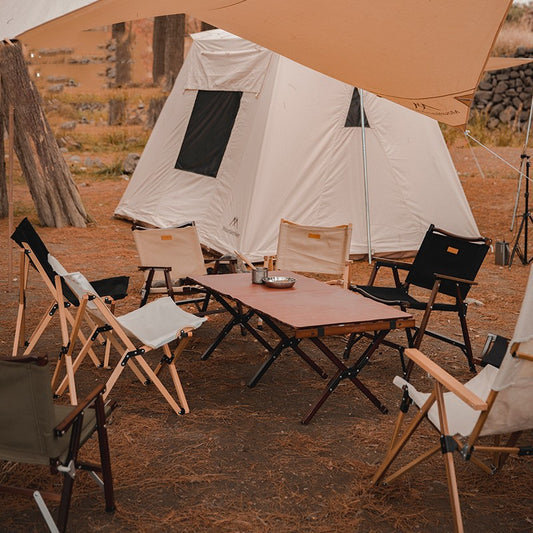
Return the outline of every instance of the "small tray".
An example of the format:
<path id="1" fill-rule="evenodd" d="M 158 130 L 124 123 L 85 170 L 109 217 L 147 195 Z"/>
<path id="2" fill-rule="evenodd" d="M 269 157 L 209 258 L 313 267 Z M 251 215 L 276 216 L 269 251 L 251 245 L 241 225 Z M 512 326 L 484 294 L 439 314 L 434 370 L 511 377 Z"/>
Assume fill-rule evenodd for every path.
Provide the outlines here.
<path id="1" fill-rule="evenodd" d="M 296 283 L 296 279 L 291 277 L 277 276 L 270 276 L 263 279 L 263 283 L 267 286 L 271 288 L 290 288 Z"/>

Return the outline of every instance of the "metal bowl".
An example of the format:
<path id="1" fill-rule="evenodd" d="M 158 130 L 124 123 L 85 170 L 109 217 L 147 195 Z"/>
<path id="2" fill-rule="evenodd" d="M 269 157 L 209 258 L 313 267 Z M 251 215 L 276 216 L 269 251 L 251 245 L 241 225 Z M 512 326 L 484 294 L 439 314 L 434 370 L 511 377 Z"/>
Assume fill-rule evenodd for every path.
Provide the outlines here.
<path id="1" fill-rule="evenodd" d="M 291 277 L 277 276 L 271 276 L 264 278 L 263 283 L 267 286 L 273 288 L 288 288 L 292 287 L 295 283 L 296 279 Z"/>

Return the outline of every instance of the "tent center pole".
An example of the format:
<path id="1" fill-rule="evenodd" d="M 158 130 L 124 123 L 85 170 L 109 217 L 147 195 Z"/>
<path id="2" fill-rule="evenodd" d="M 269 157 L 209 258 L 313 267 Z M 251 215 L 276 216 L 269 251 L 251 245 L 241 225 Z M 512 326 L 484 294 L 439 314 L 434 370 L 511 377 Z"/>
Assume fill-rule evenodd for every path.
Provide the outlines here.
<path id="1" fill-rule="evenodd" d="M 369 191 L 368 184 L 368 175 L 367 160 L 366 143 L 365 120 L 365 116 L 363 98 L 363 91 L 358 88 L 360 97 L 360 109 L 361 119 L 362 143 L 363 165 L 365 200 L 366 221 L 368 252 L 368 261 L 370 265 L 372 261 L 372 247 L 371 242 L 370 219 Z"/>

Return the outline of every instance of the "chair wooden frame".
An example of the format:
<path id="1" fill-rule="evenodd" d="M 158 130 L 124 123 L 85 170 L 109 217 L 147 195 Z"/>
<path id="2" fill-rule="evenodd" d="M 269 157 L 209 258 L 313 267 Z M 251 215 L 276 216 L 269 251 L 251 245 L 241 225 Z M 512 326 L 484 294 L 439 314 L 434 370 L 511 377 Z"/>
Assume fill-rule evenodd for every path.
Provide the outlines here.
<path id="1" fill-rule="evenodd" d="M 474 278 L 492 242 L 486 237 L 469 238 L 456 235 L 445 230 L 430 225 L 420 249 L 412 263 L 383 259 L 379 259 L 375 261 L 367 286 L 353 285 L 349 288 L 384 304 L 398 306 L 404 311 L 418 309 L 424 312 L 419 326 L 414 328 L 414 336 L 410 330 L 406 330 L 409 346 L 420 347 L 424 334 L 462 349 L 466 357 L 471 371 L 475 372 L 475 364 L 481 362 L 474 359 L 466 318 L 468 305 L 466 297 L 471 287 L 477 284 L 474 280 L 449 274 L 456 269 L 457 262 L 450 258 L 450 266 L 442 264 L 440 272 L 426 272 L 416 264 L 424 260 L 422 254 L 428 255 L 428 244 L 435 238 L 440 239 L 444 244 L 442 252 L 452 258 L 460 256 L 462 247 L 473 249 L 472 246 L 479 247 L 475 258 L 478 262 L 471 267 Z M 428 329 L 428 324 L 433 311 L 456 312 L 459 318 L 463 338 L 462 342 Z M 395 286 L 389 295 L 379 292 L 382 288 L 375 285 L 377 274 L 382 267 L 391 269 Z M 416 286 L 429 290 L 428 301 L 421 301 L 409 294 L 410 286 Z M 436 301 L 440 293 L 453 298 L 453 303 Z M 352 336 L 348 341 L 345 356 L 349 356 L 349 351 L 356 339 Z M 401 281 L 399 271 L 408 271 L 406 279 Z M 395 346 L 401 350 L 405 347 Z"/>
<path id="2" fill-rule="evenodd" d="M 52 431 L 54 439 L 68 439 L 67 454 L 63 457 L 52 457 L 48 458 L 51 474 L 58 474 L 63 475 L 63 486 L 60 494 L 19 487 L 0 485 L 0 492 L 7 492 L 34 498 L 51 532 L 62 532 L 66 531 L 70 505 L 76 470 L 88 470 L 104 491 L 106 512 L 111 512 L 115 511 L 114 495 L 108 439 L 106 426 L 107 416 L 116 408 L 116 403 L 110 403 L 104 406 L 104 385 L 99 385 L 87 397 L 71 410 L 63 420 L 56 424 Z M 100 455 L 100 464 L 94 464 L 78 460 L 79 449 L 93 432 L 97 432 Z M 46 357 L 23 356 L 1 359 L 2 363 L 24 365 L 47 366 L 48 361 Z M 82 434 L 87 430 L 84 425 L 84 415 L 90 408 L 95 410 L 95 427 L 90 433 L 82 438 Z M 44 500 L 59 502 L 57 524 L 53 519 Z M 35 459 L 18 460 L 6 455 L 11 461 L 29 463 L 42 463 L 46 457 Z M 17 440 L 17 446 L 12 453 L 19 456 L 25 451 L 22 444 Z M 52 396 L 49 382 L 46 378 L 45 384 L 49 392 L 43 391 L 52 404 Z M 32 387 L 37 387 L 41 384 L 42 380 L 31 378 Z M 97 476 L 96 472 L 102 473 L 102 480 Z M 35 412 L 35 417 L 40 417 L 40 412 Z M 10 428 L 3 428 L 2 431 L 9 432 Z M 4 445 L 3 452 L 7 453 Z"/>
<path id="3" fill-rule="evenodd" d="M 176 331 L 175 339 L 179 342 L 173 353 L 167 343 L 162 346 L 163 355 L 154 371 L 143 356 L 154 349 L 147 345 L 137 345 L 133 342 L 103 299 L 97 295 L 88 293 L 83 296 L 76 317 L 75 323 L 72 330 L 69 348 L 67 355 L 72 357 L 75 341 L 83 321 L 87 313 L 95 323 L 95 327 L 82 346 L 72 365 L 73 373 L 77 371 L 89 351 L 91 346 L 98 334 L 104 334 L 108 345 L 114 347 L 121 356 L 106 383 L 106 392 L 104 398 L 110 393 L 126 366 L 130 368 L 141 382 L 145 385 L 153 383 L 174 411 L 178 414 L 183 414 L 191 412 L 175 365 L 176 359 L 184 350 L 192 337 L 193 327 L 188 327 Z M 159 374 L 165 365 L 169 370 L 179 403 L 175 400 L 159 378 Z M 57 396 L 62 394 L 67 386 L 67 382 L 65 378 L 56 391 Z M 95 305 L 98 313 L 91 312 L 88 308 L 89 301 Z"/>
<path id="4" fill-rule="evenodd" d="M 415 364 L 430 375 L 434 380 L 433 390 L 401 436 L 400 433 L 401 426 L 410 401 L 408 390 L 404 388 L 404 396 L 388 453 L 372 480 L 372 484 L 389 483 L 440 451 L 444 460 L 455 532 L 463 532 L 463 527 L 453 454 L 454 451 L 458 451 L 464 461 L 470 461 L 490 475 L 500 469 L 511 454 L 520 456 L 533 455 L 533 446 L 515 446 L 521 431 L 512 432 L 505 444 L 501 445 L 500 435 L 495 435 L 495 445 L 478 444 L 479 438 L 484 426 L 498 396 L 499 391 L 491 389 L 485 402 L 417 349 L 408 349 L 404 352 Z M 388 477 L 384 477 L 390 467 L 421 423 L 426 418 L 431 406 L 437 403 L 440 430 L 431 424 L 440 436 L 439 443 L 423 453 Z M 471 433 L 464 442 L 450 432 L 444 397 L 444 390 L 451 391 L 471 408 L 481 413 Z M 533 362 L 531 354 L 521 353 L 519 344 L 514 344 L 511 349 L 512 356 Z M 492 466 L 478 458 L 478 454 L 489 455 Z"/>

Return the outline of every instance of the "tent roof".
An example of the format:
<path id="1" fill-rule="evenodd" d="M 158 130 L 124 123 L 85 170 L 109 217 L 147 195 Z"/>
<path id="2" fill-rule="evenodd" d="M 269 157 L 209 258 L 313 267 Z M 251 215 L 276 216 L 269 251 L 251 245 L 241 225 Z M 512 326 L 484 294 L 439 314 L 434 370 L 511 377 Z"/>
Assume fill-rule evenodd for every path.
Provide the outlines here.
<path id="1" fill-rule="evenodd" d="M 68 31 L 158 15 L 184 12 L 231 32 L 323 73 L 391 100 L 450 125 L 462 126 L 466 123 L 471 99 L 485 67 L 489 54 L 512 0 L 406 0 L 394 3 L 371 0 L 290 0 L 151 0 L 50 0 L 38 3 L 28 0 L 3 0 L 0 7 L 0 38 L 25 38 L 31 33 L 47 39 L 58 38 L 64 43 Z"/>

